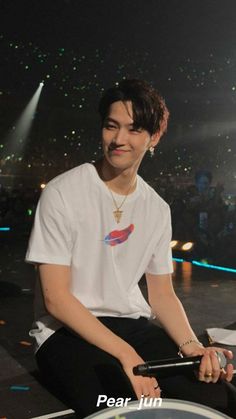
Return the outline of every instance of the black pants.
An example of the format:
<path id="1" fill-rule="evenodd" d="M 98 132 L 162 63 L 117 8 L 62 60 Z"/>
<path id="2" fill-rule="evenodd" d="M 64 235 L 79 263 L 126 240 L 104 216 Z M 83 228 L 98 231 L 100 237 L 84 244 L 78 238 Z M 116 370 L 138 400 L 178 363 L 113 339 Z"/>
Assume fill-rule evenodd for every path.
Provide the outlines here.
<path id="1" fill-rule="evenodd" d="M 64 328 L 62 328 L 56 332 L 41 346 L 36 355 L 38 365 L 48 387 L 63 401 L 76 412 L 76 416 L 80 419 L 100 409 L 106 408 L 105 404 L 96 407 L 98 395 L 103 394 L 116 399 L 129 397 L 134 401 L 136 397 L 129 380 L 117 359 L 84 340 L 80 336 Z M 198 381 L 192 371 L 185 374 L 169 376 L 156 376 L 162 390 L 162 398 L 172 398 L 186 400 L 206 405 L 225 413 L 236 419 L 236 388 L 229 383 L 221 381 L 209 384 Z M 158 359 L 177 357 L 177 347 L 163 330 L 143 317 L 137 320 L 125 318 L 99 317 L 99 320 L 111 330 L 130 344 L 145 361 Z"/>

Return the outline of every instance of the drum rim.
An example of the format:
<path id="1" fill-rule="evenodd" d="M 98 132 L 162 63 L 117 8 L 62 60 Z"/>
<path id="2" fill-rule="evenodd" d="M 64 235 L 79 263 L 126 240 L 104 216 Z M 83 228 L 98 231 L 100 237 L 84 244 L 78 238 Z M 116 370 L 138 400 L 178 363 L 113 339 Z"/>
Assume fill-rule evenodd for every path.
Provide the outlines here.
<path id="1" fill-rule="evenodd" d="M 214 419 L 231 419 L 230 417 L 210 407 L 197 403 L 184 400 L 176 399 L 163 398 L 161 407 L 156 407 L 156 409 L 166 409 L 175 408 L 181 412 L 180 408 L 183 403 L 187 410 L 181 410 L 182 412 L 199 414 L 214 413 Z M 119 415 L 123 414 L 128 413 L 128 409 L 129 405 L 132 409 L 140 404 L 138 400 L 130 402 L 127 406 L 121 407 L 116 407 L 106 408 L 90 415 L 83 419 L 109 419 L 113 416 Z M 139 411 L 148 409 L 149 411 L 153 407 L 143 407 L 145 408 Z M 212 419 L 212 416 L 205 416 L 206 419 Z M 198 408 L 199 412 L 194 411 L 193 408 Z M 179 406 L 173 406 L 173 403 L 177 404 Z"/>

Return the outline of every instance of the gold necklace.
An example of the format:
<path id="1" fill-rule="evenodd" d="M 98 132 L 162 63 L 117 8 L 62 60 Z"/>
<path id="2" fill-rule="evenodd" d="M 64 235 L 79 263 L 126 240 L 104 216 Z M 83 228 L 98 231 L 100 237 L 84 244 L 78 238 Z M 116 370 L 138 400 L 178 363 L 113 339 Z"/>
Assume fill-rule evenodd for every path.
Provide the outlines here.
<path id="1" fill-rule="evenodd" d="M 121 209 L 125 202 L 127 198 L 133 184 L 133 177 L 128 190 L 120 205 L 118 205 L 115 199 L 111 189 L 108 186 L 109 191 L 110 191 L 112 199 L 116 209 L 113 212 L 114 217 L 116 222 L 119 223 L 121 219 L 121 217 L 124 211 L 121 210 Z"/>

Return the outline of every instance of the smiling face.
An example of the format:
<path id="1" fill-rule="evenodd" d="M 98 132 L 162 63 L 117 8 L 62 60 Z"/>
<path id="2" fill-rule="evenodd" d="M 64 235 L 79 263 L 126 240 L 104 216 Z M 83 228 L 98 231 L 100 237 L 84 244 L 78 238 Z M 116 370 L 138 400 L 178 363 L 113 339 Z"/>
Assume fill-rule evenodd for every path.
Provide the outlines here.
<path id="1" fill-rule="evenodd" d="M 148 132 L 140 127 L 135 126 L 133 118 L 132 103 L 129 101 L 125 102 L 117 101 L 111 104 L 108 115 L 105 120 L 103 125 L 102 134 L 104 157 L 111 166 L 115 168 L 124 170 L 130 168 L 134 168 L 137 170 L 146 152 L 150 146 L 155 146 L 159 140 L 159 136 L 157 133 L 151 136 Z"/>

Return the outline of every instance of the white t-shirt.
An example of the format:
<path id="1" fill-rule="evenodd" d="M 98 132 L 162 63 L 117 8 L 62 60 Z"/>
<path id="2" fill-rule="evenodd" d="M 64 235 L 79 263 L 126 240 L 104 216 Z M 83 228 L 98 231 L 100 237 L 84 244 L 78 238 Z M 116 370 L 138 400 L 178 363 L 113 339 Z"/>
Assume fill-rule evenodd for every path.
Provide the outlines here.
<path id="1" fill-rule="evenodd" d="M 166 202 L 138 175 L 137 187 L 132 194 L 128 195 L 122 208 L 123 212 L 120 223 L 116 223 L 113 213 L 115 209 L 110 191 L 100 178 L 93 164 L 86 163 L 58 176 L 48 183 L 41 196 L 38 206 L 26 256 L 26 261 L 30 262 L 66 265 L 71 267 L 71 293 L 96 316 L 108 316 L 136 318 L 143 316 L 148 318 L 152 316 L 151 309 L 145 300 L 140 290 L 138 283 L 144 273 L 165 274 L 173 272 L 170 243 L 171 235 L 170 209 Z M 39 282 L 36 288 L 36 322 L 37 328 L 30 332 L 34 335 L 39 346 L 56 330 L 62 325 L 46 312 L 43 301 Z M 124 196 L 113 193 L 118 206 L 122 201 Z"/>

